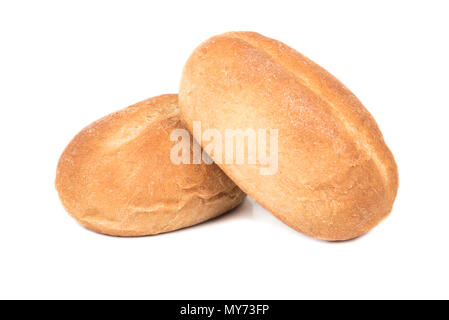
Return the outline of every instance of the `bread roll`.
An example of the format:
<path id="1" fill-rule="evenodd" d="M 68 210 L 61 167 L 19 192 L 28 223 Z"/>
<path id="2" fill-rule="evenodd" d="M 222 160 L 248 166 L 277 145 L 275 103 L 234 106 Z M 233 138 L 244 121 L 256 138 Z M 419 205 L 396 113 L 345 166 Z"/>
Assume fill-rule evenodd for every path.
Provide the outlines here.
<path id="1" fill-rule="evenodd" d="M 83 225 L 90 229 L 100 233 L 119 236 L 138 236 L 162 233 L 194 225 L 217 216 L 235 207 L 243 201 L 245 194 L 214 164 L 173 164 L 170 160 L 170 152 L 173 145 L 178 142 L 169 140 L 171 131 L 178 128 L 183 128 L 180 123 L 177 95 L 161 95 L 141 102 L 105 117 L 93 123 L 79 133 L 68 146 L 60 158 L 57 170 L 56 187 L 63 205 L 70 214 Z"/>
<path id="2" fill-rule="evenodd" d="M 200 121 L 203 131 L 216 128 L 223 136 L 226 129 L 253 129 L 270 128 L 278 130 L 278 171 L 271 175 L 260 175 L 260 162 L 253 164 L 220 163 L 219 167 L 245 192 L 289 226 L 312 237 L 327 240 L 347 240 L 364 234 L 375 226 L 390 213 L 398 188 L 397 166 L 374 119 L 353 93 L 327 71 L 285 44 L 253 32 L 232 32 L 216 36 L 201 44 L 189 58 L 183 71 L 179 95 L 181 117 L 191 132 L 195 121 Z M 208 143 L 202 142 L 203 148 Z"/>

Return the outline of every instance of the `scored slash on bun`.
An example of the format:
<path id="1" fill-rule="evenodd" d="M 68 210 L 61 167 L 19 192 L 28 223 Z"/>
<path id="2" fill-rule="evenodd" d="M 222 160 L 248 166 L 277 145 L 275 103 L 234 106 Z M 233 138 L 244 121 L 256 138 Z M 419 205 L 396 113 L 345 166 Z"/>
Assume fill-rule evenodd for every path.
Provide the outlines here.
<path id="1" fill-rule="evenodd" d="M 279 166 L 277 174 L 264 176 L 259 174 L 259 165 L 218 164 L 223 170 L 239 187 L 289 226 L 312 237 L 327 240 L 345 240 L 357 237 L 369 231 L 390 213 L 398 188 L 397 166 L 374 119 L 352 92 L 327 71 L 285 44 L 252 32 L 232 32 L 213 37 L 199 46 L 192 54 L 184 67 L 179 94 L 179 103 L 183 122 L 191 132 L 194 121 L 200 121 L 204 130 L 213 128 L 223 133 L 225 129 L 242 128 L 271 128 L 279 130 Z"/>
<path id="2" fill-rule="evenodd" d="M 155 97 L 141 102 L 105 117 L 93 123 L 80 132 L 67 147 L 59 160 L 56 179 L 56 187 L 63 205 L 70 214 L 84 226 L 99 233 L 121 236 L 139 236 L 156 234 L 175 230 L 197 224 L 229 211 L 243 201 L 245 194 L 214 164 L 185 164 L 175 165 L 170 160 L 170 150 L 176 142 L 170 141 L 170 132 L 175 129 L 183 128 L 180 122 L 177 95 L 172 94 Z"/>

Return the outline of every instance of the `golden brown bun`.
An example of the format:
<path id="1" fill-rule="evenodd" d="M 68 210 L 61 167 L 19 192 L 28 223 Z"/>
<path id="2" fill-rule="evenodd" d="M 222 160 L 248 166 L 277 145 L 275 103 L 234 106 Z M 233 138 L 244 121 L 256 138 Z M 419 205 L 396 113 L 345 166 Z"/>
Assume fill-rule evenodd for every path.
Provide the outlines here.
<path id="1" fill-rule="evenodd" d="M 285 44 L 253 32 L 231 32 L 211 38 L 196 49 L 185 65 L 180 87 L 179 102 L 183 121 L 191 132 L 193 121 L 201 121 L 203 131 L 212 128 L 218 129 L 223 135 L 224 129 L 271 128 L 279 130 L 279 166 L 276 175 L 259 175 L 259 165 L 219 164 L 224 172 L 247 193 L 286 224 L 299 231 L 315 238 L 327 240 L 346 240 L 362 235 L 375 226 L 390 213 L 398 188 L 397 166 L 374 119 L 355 96 L 346 87 L 327 71 Z"/>
<path id="2" fill-rule="evenodd" d="M 82 224 L 88 228 L 101 233 L 120 236 L 138 236 L 162 233 L 194 225 L 217 216 L 235 207 L 243 201 L 245 194 L 215 165 L 173 164 L 170 160 L 170 150 L 176 142 L 169 140 L 172 129 L 183 128 L 180 123 L 177 95 L 161 95 L 141 102 L 98 120 L 80 132 L 68 146 L 60 158 L 57 170 L 56 185 L 61 201 L 68 212 Z"/>

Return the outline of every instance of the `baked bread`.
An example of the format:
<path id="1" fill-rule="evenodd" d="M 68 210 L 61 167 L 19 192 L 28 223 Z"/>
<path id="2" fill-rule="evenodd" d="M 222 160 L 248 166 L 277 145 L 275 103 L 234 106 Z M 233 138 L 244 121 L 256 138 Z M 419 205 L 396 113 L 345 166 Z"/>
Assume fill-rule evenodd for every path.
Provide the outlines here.
<path id="1" fill-rule="evenodd" d="M 286 224 L 299 231 L 315 238 L 327 240 L 347 240 L 364 234 L 375 226 L 390 213 L 398 189 L 398 176 L 397 167 L 392 154 L 386 145 L 376 122 L 353 93 L 327 71 L 285 44 L 252 32 L 230 32 L 212 38 L 200 45 L 189 58 L 184 68 L 179 93 L 179 103 L 184 124 L 192 132 L 194 121 L 199 121 L 203 132 L 209 129 L 217 129 L 224 137 L 226 129 L 257 129 L 270 128 L 278 131 L 278 166 L 276 174 L 260 175 L 261 163 L 250 164 L 220 163 L 220 167 L 240 188 Z M 207 142 L 202 142 L 203 149 Z"/>
<path id="2" fill-rule="evenodd" d="M 180 123 L 177 95 L 161 95 L 141 102 L 105 117 L 93 123 L 79 133 L 68 146 L 61 157 L 57 168 L 56 187 L 63 205 L 70 214 L 83 225 L 90 229 L 100 233 L 119 236 L 140 236 L 162 233 L 194 225 L 215 217 L 235 207 L 243 201 L 245 194 L 214 164 L 173 164 L 170 159 L 171 148 L 178 142 L 170 140 L 170 134 L 174 129 L 183 128 Z"/>

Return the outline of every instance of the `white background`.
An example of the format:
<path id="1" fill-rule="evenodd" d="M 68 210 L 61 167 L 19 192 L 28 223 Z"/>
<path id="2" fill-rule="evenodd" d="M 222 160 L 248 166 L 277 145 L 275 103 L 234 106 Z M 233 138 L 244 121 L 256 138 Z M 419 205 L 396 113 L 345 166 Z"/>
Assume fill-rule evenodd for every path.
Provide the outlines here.
<path id="1" fill-rule="evenodd" d="M 447 1 L 241 1 L 192 1 L 2 1 L 0 5 L 0 82 L 1 138 L 0 267 L 0 298 L 178 298 L 182 299 L 249 298 L 259 299 L 340 298 L 449 298 L 449 242 L 448 167 L 449 9 Z M 231 30 L 252 30 L 282 41 L 306 55 L 333 73 L 357 95 L 376 119 L 399 165 L 400 188 L 391 216 L 363 238 L 343 243 L 329 243 L 311 239 L 288 228 L 250 199 L 234 211 L 217 219 L 192 228 L 158 236 L 126 239 L 99 235 L 82 228 L 64 210 L 53 187 L 57 159 L 70 139 L 87 124 L 107 114 L 149 97 L 165 93 L 176 93 L 182 67 L 192 50 L 201 42 L 214 35 Z"/>

